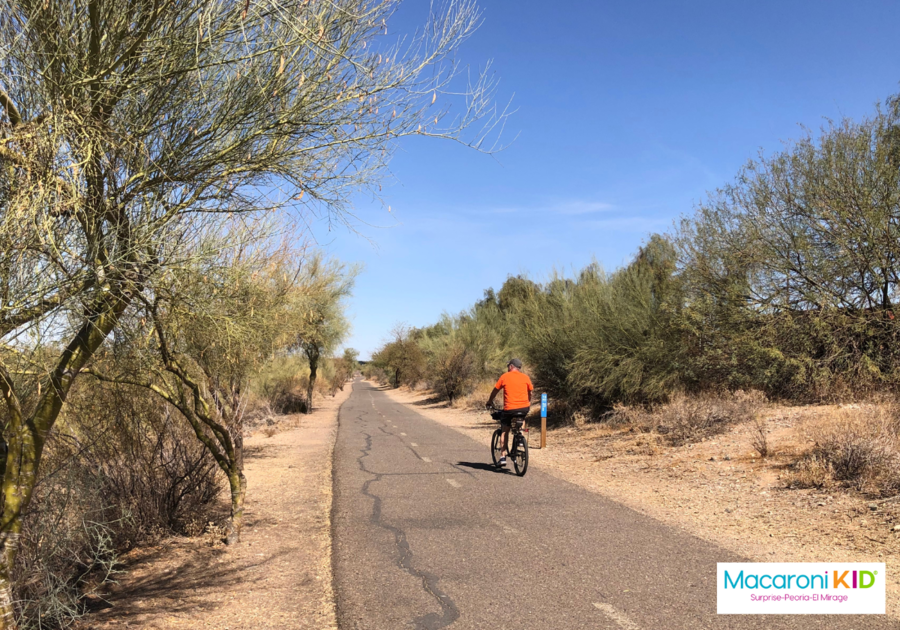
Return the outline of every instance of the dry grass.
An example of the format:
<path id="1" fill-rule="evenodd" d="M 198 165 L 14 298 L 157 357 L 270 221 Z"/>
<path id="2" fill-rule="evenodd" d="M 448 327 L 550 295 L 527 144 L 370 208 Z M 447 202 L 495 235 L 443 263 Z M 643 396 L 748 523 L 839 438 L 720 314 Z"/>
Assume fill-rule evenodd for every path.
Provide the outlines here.
<path id="1" fill-rule="evenodd" d="M 768 436 L 769 432 L 768 424 L 768 420 L 760 414 L 756 414 L 752 421 L 751 444 L 756 451 L 762 458 L 766 458 L 771 454 L 771 450 Z"/>
<path id="2" fill-rule="evenodd" d="M 483 409 L 486 401 L 487 401 L 493 388 L 494 380 L 489 381 L 483 381 L 475 385 L 469 393 L 463 396 L 457 397 L 454 401 L 452 407 L 459 409 Z M 502 391 L 495 400 L 496 405 L 502 405 Z"/>
<path id="3" fill-rule="evenodd" d="M 616 425 L 628 425 L 643 432 L 655 432 L 663 436 L 670 445 L 678 445 L 695 442 L 724 431 L 729 426 L 754 420 L 766 403 L 764 395 L 757 391 L 739 391 L 732 394 L 718 395 L 676 395 L 669 402 L 650 409 L 618 405 L 603 418 L 609 423 Z"/>
<path id="4" fill-rule="evenodd" d="M 815 446 L 796 463 L 788 482 L 794 487 L 821 488 L 841 484 L 874 496 L 886 496 L 900 493 L 900 406 L 895 402 L 862 405 L 833 409 L 823 413 L 804 428 Z"/>

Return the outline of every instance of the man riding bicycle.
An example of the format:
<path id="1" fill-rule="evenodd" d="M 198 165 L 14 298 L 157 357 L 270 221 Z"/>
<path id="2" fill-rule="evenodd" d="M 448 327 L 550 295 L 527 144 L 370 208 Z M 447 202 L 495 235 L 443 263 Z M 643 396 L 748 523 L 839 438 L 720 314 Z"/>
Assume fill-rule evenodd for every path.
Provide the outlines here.
<path id="1" fill-rule="evenodd" d="M 533 386 L 529 377 L 520 371 L 523 363 L 517 358 L 512 358 L 507 365 L 508 371 L 499 378 L 485 406 L 491 408 L 497 394 L 502 390 L 504 395 L 504 406 L 500 416 L 503 435 L 501 457 L 498 463 L 501 467 L 505 465 L 508 451 L 508 438 L 512 423 L 512 419 L 517 417 L 524 418 L 530 410 Z"/>

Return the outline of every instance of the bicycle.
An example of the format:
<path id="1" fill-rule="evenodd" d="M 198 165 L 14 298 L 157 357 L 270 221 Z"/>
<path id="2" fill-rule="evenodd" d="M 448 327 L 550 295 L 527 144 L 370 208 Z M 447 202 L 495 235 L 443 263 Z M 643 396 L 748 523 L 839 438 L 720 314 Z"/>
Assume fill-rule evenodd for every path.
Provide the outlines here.
<path id="1" fill-rule="evenodd" d="M 527 412 L 519 412 L 510 419 L 512 438 L 508 453 L 508 457 L 512 460 L 516 475 L 521 477 L 525 475 L 528 465 L 528 446 L 525 434 L 529 429 L 521 430 Z M 502 428 L 497 428 L 493 434 L 491 442 L 491 452 L 494 465 L 500 468 L 499 461 L 502 451 Z M 499 410 L 490 410 L 491 416 L 494 420 L 501 420 L 503 412 Z"/>

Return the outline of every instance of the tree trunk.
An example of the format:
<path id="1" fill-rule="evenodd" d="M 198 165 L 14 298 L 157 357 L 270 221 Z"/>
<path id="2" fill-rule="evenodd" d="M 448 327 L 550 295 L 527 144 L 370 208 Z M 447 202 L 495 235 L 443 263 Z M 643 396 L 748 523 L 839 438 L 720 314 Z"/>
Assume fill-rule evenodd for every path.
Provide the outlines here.
<path id="1" fill-rule="evenodd" d="M 313 395 L 315 383 L 317 375 L 317 367 L 319 356 L 318 352 L 313 352 L 308 355 L 310 370 L 309 382 L 307 392 L 307 406 L 306 413 L 308 414 L 312 412 L 313 406 Z"/>
<path id="2" fill-rule="evenodd" d="M 19 533 L 7 532 L 3 538 L 2 551 L 0 551 L 0 630 L 14 630 L 16 627 L 13 602 L 12 583 L 12 569 L 18 545 Z"/>
<path id="3" fill-rule="evenodd" d="M 226 533 L 225 543 L 231 545 L 239 543 L 243 524 L 244 499 L 246 492 L 246 478 L 240 469 L 232 469 L 228 475 L 229 482 L 231 493 L 231 516 Z"/>
<path id="4" fill-rule="evenodd" d="M 0 512 L 0 630 L 12 630 L 16 628 L 11 587 L 12 573 L 22 528 L 22 516 L 31 500 L 46 438 L 61 412 L 65 398 L 75 377 L 106 338 L 130 300 L 113 295 L 105 304 L 100 305 L 106 307 L 97 317 L 86 322 L 64 350 L 37 406 L 28 418 L 24 417 L 10 381 L 4 376 L 1 388 L 7 401 L 9 435 L 2 484 L 2 508 Z"/>
<path id="5" fill-rule="evenodd" d="M 243 524 L 244 501 L 246 493 L 246 478 L 243 472 L 244 459 L 243 446 L 243 415 L 241 410 L 240 397 L 238 388 L 233 388 L 233 406 L 231 410 L 232 419 L 231 423 L 232 427 L 233 459 L 231 470 L 228 474 L 232 500 L 231 518 L 226 536 L 226 544 L 234 544 L 239 543 Z"/>

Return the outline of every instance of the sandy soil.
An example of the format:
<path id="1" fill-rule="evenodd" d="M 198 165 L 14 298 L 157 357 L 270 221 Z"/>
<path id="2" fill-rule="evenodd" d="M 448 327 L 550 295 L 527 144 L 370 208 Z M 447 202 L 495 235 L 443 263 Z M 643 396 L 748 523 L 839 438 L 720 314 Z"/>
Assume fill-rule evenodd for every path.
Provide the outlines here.
<path id="1" fill-rule="evenodd" d="M 155 547 L 135 550 L 125 557 L 126 570 L 108 598 L 111 607 L 85 617 L 83 628 L 105 628 L 136 627 L 155 630 L 179 628 L 254 629 L 266 628 L 319 630 L 336 628 L 331 578 L 330 512 L 331 508 L 331 461 L 339 406 L 351 394 L 349 385 L 334 398 L 323 399 L 313 414 L 287 417 L 281 423 L 283 430 L 268 438 L 262 431 L 245 439 L 245 471 L 248 481 L 246 519 L 241 545 L 224 547 L 213 533 L 201 538 L 172 538 Z"/>
<path id="2" fill-rule="evenodd" d="M 787 468 L 808 445 L 801 428 L 815 408 L 771 409 L 767 412 L 770 430 L 769 441 L 775 455 L 762 461 L 751 447 L 751 426 L 737 426 L 704 442 L 680 447 L 666 446 L 655 436 L 594 425 L 549 430 L 547 450 L 530 449 L 530 461 L 543 471 L 616 500 L 636 510 L 757 561 L 802 562 L 886 562 L 888 567 L 887 600 L 888 615 L 900 618 L 900 501 L 877 502 L 841 488 L 825 491 L 788 489 Z M 489 440 L 495 425 L 486 412 L 450 408 L 420 392 L 388 390 L 393 399 L 413 406 L 423 415 L 458 430 L 485 444 L 485 458 L 489 459 Z M 539 444 L 539 429 L 532 424 L 529 444 Z"/>

